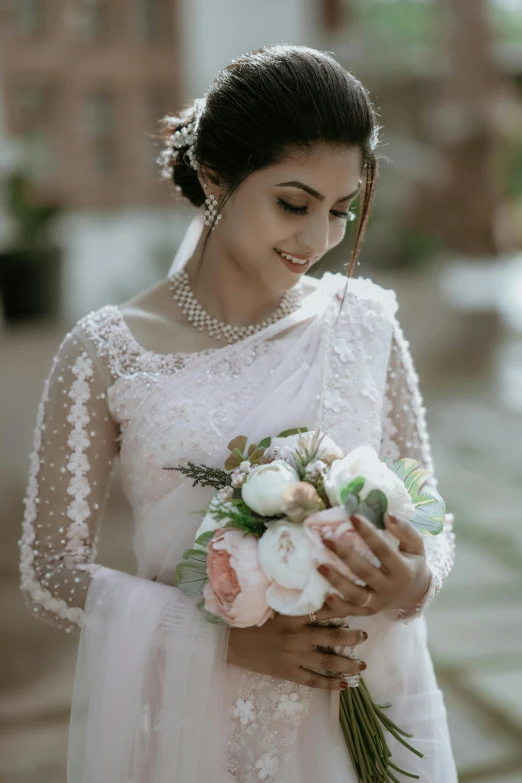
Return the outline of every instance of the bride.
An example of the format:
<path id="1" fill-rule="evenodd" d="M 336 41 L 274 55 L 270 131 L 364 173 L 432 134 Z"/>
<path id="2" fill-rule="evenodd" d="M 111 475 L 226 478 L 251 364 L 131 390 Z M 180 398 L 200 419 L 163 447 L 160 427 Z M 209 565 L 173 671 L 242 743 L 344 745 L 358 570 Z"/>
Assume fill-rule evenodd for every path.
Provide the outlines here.
<path id="1" fill-rule="evenodd" d="M 244 433 L 253 441 L 292 427 L 322 428 L 346 452 L 366 443 L 388 457 L 410 456 L 433 470 L 418 379 L 397 316 L 396 295 L 367 279 L 352 276 L 375 194 L 378 129 L 375 112 L 363 86 L 328 54 L 300 46 L 277 45 L 243 55 L 219 73 L 204 98 L 164 122 L 163 174 L 172 179 L 182 196 L 201 209 L 167 278 L 120 306 L 108 305 L 83 317 L 65 337 L 54 358 L 38 412 L 21 543 L 22 591 L 34 614 L 71 633 L 81 632 L 69 736 L 68 783 L 251 783 L 259 781 L 355 783 L 357 779 L 345 745 L 334 740 L 329 712 L 329 690 L 344 689 L 350 676 L 365 669 L 365 680 L 376 703 L 391 702 L 388 715 L 411 734 L 425 758 L 418 758 L 389 738 L 395 762 L 429 783 L 457 781 L 444 705 L 427 647 L 424 611 L 440 588 L 453 563 L 454 537 L 449 513 L 443 534 L 425 540 L 406 524 L 386 520 L 400 545 L 396 548 L 362 521 L 362 531 L 387 568 L 375 569 L 345 550 L 336 552 L 367 585 L 363 588 L 331 571 L 326 575 L 344 596 L 329 599 L 316 619 L 350 618 L 342 627 L 313 625 L 310 617 L 275 617 L 260 628 L 232 629 L 207 623 L 191 601 L 173 586 L 173 571 L 185 548 L 190 547 L 213 490 L 196 486 L 170 467 L 189 461 L 222 467 L 230 439 Z M 121 463 L 123 488 L 133 508 L 133 545 L 138 565 L 135 576 L 113 570 L 94 562 L 111 469 L 117 456 Z M 318 281 L 306 273 L 343 238 L 354 201 L 360 197 L 360 213 L 347 276 L 327 273 Z M 318 651 L 317 647 L 357 645 L 357 660 Z"/>

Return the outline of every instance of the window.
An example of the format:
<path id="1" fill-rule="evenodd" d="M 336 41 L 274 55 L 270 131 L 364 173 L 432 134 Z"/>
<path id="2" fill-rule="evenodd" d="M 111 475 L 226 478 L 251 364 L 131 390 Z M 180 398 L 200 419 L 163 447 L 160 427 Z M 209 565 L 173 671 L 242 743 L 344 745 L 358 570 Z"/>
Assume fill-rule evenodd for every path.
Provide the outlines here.
<path id="1" fill-rule="evenodd" d="M 52 128 L 53 96 L 51 86 L 39 84 L 23 84 L 15 90 L 14 120 L 17 136 L 24 141 L 24 153 L 28 164 L 36 181 L 43 183 L 52 178 L 56 170 L 58 162 L 56 158 Z"/>
<path id="2" fill-rule="evenodd" d="M 83 0 L 83 8 L 80 15 L 80 21 L 78 26 L 80 34 L 84 39 L 93 41 L 100 40 L 107 38 L 110 28 L 109 4 L 107 0 Z"/>
<path id="3" fill-rule="evenodd" d="M 45 25 L 45 0 L 12 0 L 11 5 L 11 12 L 12 28 L 15 33 L 28 36 L 36 35 L 42 33 Z"/>
<path id="4" fill-rule="evenodd" d="M 136 22 L 138 31 L 141 38 L 146 41 L 155 41 L 165 36 L 165 32 L 170 29 L 171 0 L 134 0 L 135 14 Z"/>
<path id="5" fill-rule="evenodd" d="M 116 151 L 117 141 L 115 131 L 115 104 L 114 97 L 108 92 L 101 90 L 94 90 L 85 98 L 83 117 L 83 131 L 88 140 L 90 145 L 92 168 L 96 174 L 103 177 L 111 174 L 116 169 Z"/>

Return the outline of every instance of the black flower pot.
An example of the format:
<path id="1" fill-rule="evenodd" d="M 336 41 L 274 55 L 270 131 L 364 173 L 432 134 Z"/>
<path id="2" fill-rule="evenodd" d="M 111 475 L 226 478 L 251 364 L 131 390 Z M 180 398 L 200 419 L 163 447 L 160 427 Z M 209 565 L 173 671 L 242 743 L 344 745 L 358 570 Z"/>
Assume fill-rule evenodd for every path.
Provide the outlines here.
<path id="1" fill-rule="evenodd" d="M 8 323 L 12 323 L 35 319 L 52 318 L 58 315 L 60 303 L 61 273 L 61 252 L 57 249 L 39 249 L 35 250 L 13 250 L 0 252 L 0 293 L 4 317 Z"/>

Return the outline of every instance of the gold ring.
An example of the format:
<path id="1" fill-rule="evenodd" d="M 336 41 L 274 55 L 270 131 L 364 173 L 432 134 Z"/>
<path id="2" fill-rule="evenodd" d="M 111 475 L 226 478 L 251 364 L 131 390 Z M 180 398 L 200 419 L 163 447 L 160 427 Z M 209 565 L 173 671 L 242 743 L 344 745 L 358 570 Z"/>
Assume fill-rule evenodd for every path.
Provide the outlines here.
<path id="1" fill-rule="evenodd" d="M 366 599 L 365 601 L 362 605 L 361 604 L 362 608 L 367 608 L 370 602 L 372 597 L 372 593 L 370 592 L 369 591 Z"/>
<path id="2" fill-rule="evenodd" d="M 310 622 L 316 622 L 317 620 L 315 613 L 309 613 L 309 616 Z"/>

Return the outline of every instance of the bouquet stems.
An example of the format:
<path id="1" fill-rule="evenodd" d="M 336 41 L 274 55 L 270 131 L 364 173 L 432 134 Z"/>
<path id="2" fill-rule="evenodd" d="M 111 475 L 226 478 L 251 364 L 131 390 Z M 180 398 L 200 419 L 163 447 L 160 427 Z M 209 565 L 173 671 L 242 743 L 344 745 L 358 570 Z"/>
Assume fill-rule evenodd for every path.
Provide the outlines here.
<path id="1" fill-rule="evenodd" d="M 351 687 L 340 693 L 340 703 L 339 720 L 345 740 L 359 783 L 402 783 L 393 772 L 419 781 L 419 775 L 407 771 L 393 763 L 391 752 L 386 741 L 384 729 L 393 735 L 402 745 L 421 758 L 423 754 L 406 741 L 413 736 L 400 728 L 382 711 L 389 705 L 377 706 L 371 697 L 363 678 L 360 678 L 358 687 Z"/>

